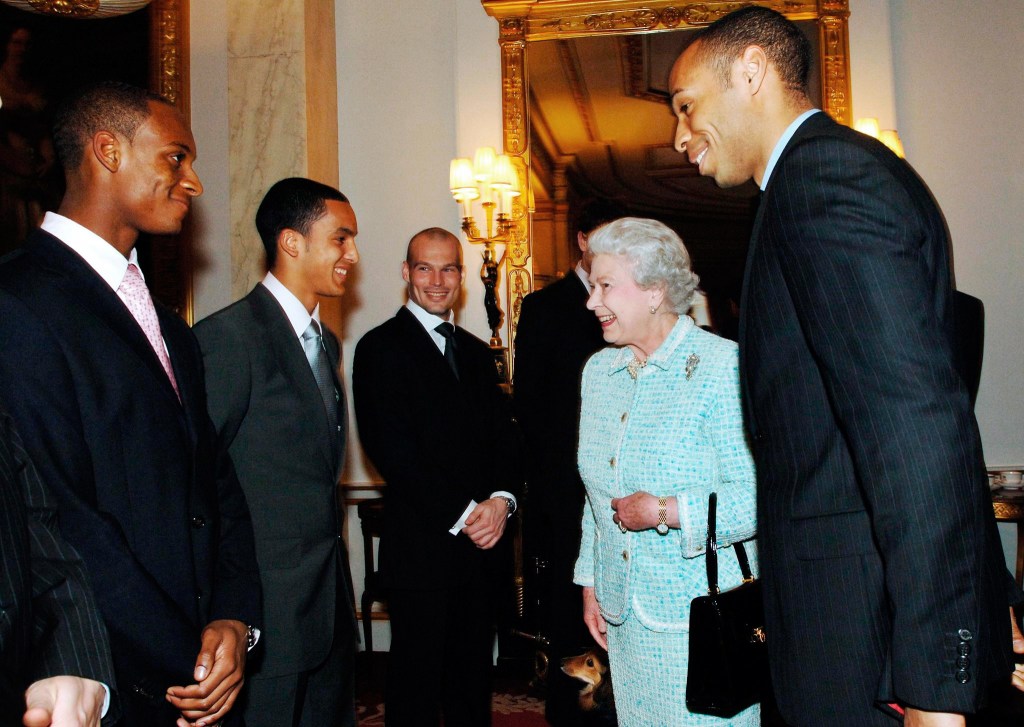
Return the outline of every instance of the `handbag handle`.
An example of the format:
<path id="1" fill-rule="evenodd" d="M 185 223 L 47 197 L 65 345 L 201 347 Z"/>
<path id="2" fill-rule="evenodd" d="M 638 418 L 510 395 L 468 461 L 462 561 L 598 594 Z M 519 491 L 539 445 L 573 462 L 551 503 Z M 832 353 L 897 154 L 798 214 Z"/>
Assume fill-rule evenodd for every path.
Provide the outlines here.
<path id="1" fill-rule="evenodd" d="M 708 584 L 708 593 L 713 596 L 720 592 L 718 581 L 718 566 L 716 526 L 717 492 L 713 492 L 709 494 L 708 515 L 708 527 L 706 539 L 706 568 Z M 742 575 L 743 583 L 752 583 L 754 579 L 744 547 L 742 543 L 738 542 L 732 545 L 737 557 Z"/>

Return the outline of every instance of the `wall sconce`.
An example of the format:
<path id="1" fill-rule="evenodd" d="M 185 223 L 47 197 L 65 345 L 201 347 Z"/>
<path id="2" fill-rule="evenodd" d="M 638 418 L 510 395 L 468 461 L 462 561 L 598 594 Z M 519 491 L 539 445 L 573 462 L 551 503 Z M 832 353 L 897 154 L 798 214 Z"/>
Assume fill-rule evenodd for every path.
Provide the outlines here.
<path id="1" fill-rule="evenodd" d="M 472 162 L 467 158 L 453 158 L 450 168 L 450 190 L 456 202 L 460 204 L 462 215 L 462 229 L 469 243 L 484 245 L 483 262 L 480 275 L 485 288 L 484 303 L 487 312 L 488 324 L 492 331 L 491 347 L 501 349 L 500 329 L 502 317 L 496 294 L 499 261 L 495 253 L 495 245 L 507 243 L 515 224 L 511 216 L 513 201 L 520 193 L 517 170 L 508 155 L 497 155 L 493 147 L 480 147 L 476 152 Z M 480 231 L 473 214 L 472 203 L 479 200 L 485 214 L 484 235 Z"/>
<path id="2" fill-rule="evenodd" d="M 877 139 L 881 142 L 901 158 L 905 158 L 904 148 L 896 130 L 892 129 L 880 130 L 877 118 L 868 117 L 859 119 L 855 122 L 854 129 L 860 132 Z"/>

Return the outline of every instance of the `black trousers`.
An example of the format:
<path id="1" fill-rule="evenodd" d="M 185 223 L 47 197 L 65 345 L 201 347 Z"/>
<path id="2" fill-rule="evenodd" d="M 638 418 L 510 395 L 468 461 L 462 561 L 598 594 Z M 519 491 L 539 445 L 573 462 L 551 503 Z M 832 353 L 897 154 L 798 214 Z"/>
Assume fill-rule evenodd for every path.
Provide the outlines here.
<path id="1" fill-rule="evenodd" d="M 391 647 L 389 652 L 385 693 L 385 724 L 389 727 L 437 727 L 443 714 L 445 727 L 488 727 L 491 723 L 491 690 L 493 638 L 493 600 L 490 588 L 483 583 L 475 583 L 436 590 L 391 589 L 388 594 L 388 608 L 391 627 Z"/>

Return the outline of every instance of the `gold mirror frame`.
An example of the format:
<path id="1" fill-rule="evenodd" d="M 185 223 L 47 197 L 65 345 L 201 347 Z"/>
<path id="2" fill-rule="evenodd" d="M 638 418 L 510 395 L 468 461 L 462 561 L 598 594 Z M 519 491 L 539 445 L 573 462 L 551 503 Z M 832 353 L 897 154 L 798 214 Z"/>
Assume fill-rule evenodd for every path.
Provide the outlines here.
<path id="1" fill-rule="evenodd" d="M 819 29 L 819 62 L 823 109 L 839 122 L 849 125 L 851 120 L 848 38 L 849 0 L 774 0 L 754 2 L 715 2 L 685 3 L 668 0 L 481 0 L 484 10 L 498 21 L 501 58 L 503 138 L 504 150 L 516 163 L 524 193 L 513 217 L 518 223 L 507 249 L 505 258 L 507 339 L 512 350 L 523 297 L 533 290 L 529 213 L 526 207 L 529 203 L 530 161 L 526 65 L 529 42 L 609 35 L 637 34 L 703 27 L 744 5 L 757 5 L 775 9 L 794 21 L 815 21 Z"/>

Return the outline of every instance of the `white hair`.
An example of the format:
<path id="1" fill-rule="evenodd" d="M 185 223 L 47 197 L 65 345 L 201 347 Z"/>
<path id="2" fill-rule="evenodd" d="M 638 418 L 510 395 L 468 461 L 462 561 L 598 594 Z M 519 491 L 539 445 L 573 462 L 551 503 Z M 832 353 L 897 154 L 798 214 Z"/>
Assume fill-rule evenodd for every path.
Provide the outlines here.
<path id="1" fill-rule="evenodd" d="M 664 287 L 669 307 L 677 314 L 684 315 L 689 309 L 700 278 L 692 272 L 690 256 L 681 239 L 671 228 L 657 220 L 632 217 L 625 217 L 601 226 L 588 237 L 589 252 L 594 255 L 609 254 L 624 256 L 629 263 L 633 279 L 640 289 Z"/>

